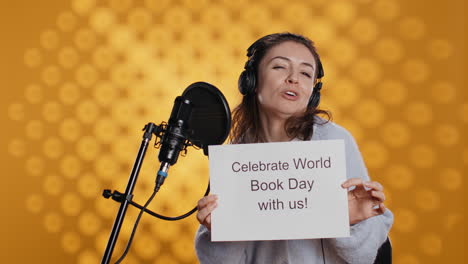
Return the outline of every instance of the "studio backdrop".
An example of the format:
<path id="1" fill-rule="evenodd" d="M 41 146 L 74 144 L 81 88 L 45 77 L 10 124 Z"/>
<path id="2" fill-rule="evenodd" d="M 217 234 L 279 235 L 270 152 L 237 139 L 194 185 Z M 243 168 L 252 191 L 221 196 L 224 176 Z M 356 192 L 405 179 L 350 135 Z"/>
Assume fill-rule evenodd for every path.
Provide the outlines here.
<path id="1" fill-rule="evenodd" d="M 141 140 L 143 126 L 149 122 L 167 121 L 175 99 L 192 82 L 205 81 L 218 87 L 226 97 L 232 109 L 241 99 L 236 82 L 246 60 L 246 48 L 259 37 L 269 33 L 289 31 L 306 35 L 316 43 L 326 74 L 323 83 L 321 107 L 332 112 L 334 121 L 348 129 L 356 139 L 368 167 L 370 176 L 385 185 L 386 205 L 395 213 L 395 222 L 390 234 L 393 247 L 394 263 L 408 264 L 429 263 L 460 263 L 464 255 L 464 190 L 468 151 L 465 138 L 468 119 L 468 106 L 465 95 L 466 85 L 466 5 L 463 0 L 452 1 L 354 0 L 197 1 L 191 0 L 109 0 L 33 1 L 3 1 L 0 5 L 0 53 L 2 172 L 1 263 L 100 263 L 119 204 L 101 197 L 102 189 L 116 189 L 123 192 Z M 197 263 L 193 240 L 198 224 L 194 216 L 178 222 L 167 222 L 144 215 L 125 263 Z M 189 149 L 186 157 L 180 157 L 149 209 L 168 215 L 178 215 L 190 210 L 204 193 L 208 179 L 208 161 L 201 150 Z M 150 144 L 134 193 L 136 202 L 143 204 L 151 193 L 159 164 L 153 140 Z M 120 256 L 129 236 L 138 211 L 130 207 L 114 253 Z"/>

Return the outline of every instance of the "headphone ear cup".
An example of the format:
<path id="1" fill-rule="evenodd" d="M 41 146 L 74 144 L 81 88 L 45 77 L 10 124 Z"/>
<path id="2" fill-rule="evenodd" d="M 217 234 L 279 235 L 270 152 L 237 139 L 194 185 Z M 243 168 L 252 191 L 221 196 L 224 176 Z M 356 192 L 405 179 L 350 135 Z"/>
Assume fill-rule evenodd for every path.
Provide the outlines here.
<path id="1" fill-rule="evenodd" d="M 313 92 L 309 100 L 308 107 L 310 107 L 317 108 L 320 102 L 320 98 L 321 96 L 320 91 L 322 87 L 322 82 L 318 82 L 315 86 L 313 90 Z"/>
<path id="2" fill-rule="evenodd" d="M 256 77 L 254 73 L 252 71 L 248 70 L 244 70 L 241 74 L 238 81 L 238 87 L 241 94 L 245 96 L 254 92 L 256 85 Z"/>

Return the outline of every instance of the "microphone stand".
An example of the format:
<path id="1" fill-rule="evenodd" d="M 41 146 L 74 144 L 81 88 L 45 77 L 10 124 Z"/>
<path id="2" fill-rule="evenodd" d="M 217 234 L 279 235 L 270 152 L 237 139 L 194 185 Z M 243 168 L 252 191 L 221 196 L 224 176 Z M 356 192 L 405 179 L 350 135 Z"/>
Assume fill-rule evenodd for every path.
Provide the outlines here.
<path id="1" fill-rule="evenodd" d="M 140 170 L 148 145 L 154 133 L 157 137 L 160 133 L 162 128 L 158 126 L 153 123 L 147 123 L 143 129 L 144 132 L 142 141 L 128 181 L 124 196 L 115 220 L 113 226 L 112 231 L 109 238 L 104 255 L 102 259 L 101 264 L 109 264 L 111 259 L 114 248 L 117 241 L 120 230 L 128 207 L 132 200 L 133 196 L 133 192 Z"/>

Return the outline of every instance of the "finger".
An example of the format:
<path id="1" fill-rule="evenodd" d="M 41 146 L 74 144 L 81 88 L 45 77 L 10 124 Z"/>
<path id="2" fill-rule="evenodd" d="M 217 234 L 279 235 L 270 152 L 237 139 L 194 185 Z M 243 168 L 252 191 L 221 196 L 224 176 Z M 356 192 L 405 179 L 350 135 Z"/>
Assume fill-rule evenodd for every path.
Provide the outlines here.
<path id="1" fill-rule="evenodd" d="M 386 208 L 383 203 L 380 203 L 378 207 L 378 209 L 377 207 L 374 211 L 373 209 L 373 215 L 375 216 L 383 214 L 385 212 Z"/>
<path id="2" fill-rule="evenodd" d="M 213 195 L 210 195 L 206 196 L 199 200 L 197 206 L 199 210 L 207 205 L 207 204 L 217 200 L 219 196 L 211 194 Z"/>
<path id="3" fill-rule="evenodd" d="M 377 199 L 380 203 L 385 201 L 385 194 L 381 191 L 371 191 L 371 194 L 373 198 Z"/>
<path id="4" fill-rule="evenodd" d="M 217 200 L 218 196 L 216 195 L 211 194 L 211 195 L 206 196 L 199 200 L 198 205 L 196 206 L 201 207 L 207 206 L 205 205 L 213 201 Z"/>
<path id="5" fill-rule="evenodd" d="M 217 206 L 217 202 L 215 201 L 208 204 L 207 204 L 198 211 L 197 215 L 200 215 L 200 220 L 204 221 L 204 220 L 208 214 L 209 215 Z"/>
<path id="6" fill-rule="evenodd" d="M 217 207 L 217 203 L 216 202 L 212 202 L 204 207 L 200 210 L 198 211 L 197 215 L 197 219 L 200 223 L 204 223 L 208 215 L 210 215 L 213 210 Z"/>
<path id="7" fill-rule="evenodd" d="M 363 180 L 360 178 L 351 178 L 347 180 L 341 185 L 344 188 L 348 188 L 352 186 L 362 185 L 363 184 Z"/>
<path id="8" fill-rule="evenodd" d="M 201 224 L 206 227 L 210 232 L 211 230 L 211 215 L 212 214 L 208 215 L 204 222 L 202 223 Z"/>
<path id="9" fill-rule="evenodd" d="M 197 215 L 197 219 L 199 223 L 204 225 L 205 222 L 207 217 L 209 214 L 205 208 L 204 210 L 202 210 L 198 211 Z"/>
<path id="10" fill-rule="evenodd" d="M 201 224 L 203 224 L 204 218 L 203 219 L 203 215 L 199 210 L 196 215 L 197 221 Z"/>
<path id="11" fill-rule="evenodd" d="M 376 210 L 380 213 L 378 214 L 383 214 L 386 210 L 386 208 L 384 204 L 382 203 L 378 206 L 380 207 Z"/>
<path id="12" fill-rule="evenodd" d="M 379 191 L 383 191 L 383 187 L 379 182 L 373 181 L 367 181 L 369 182 L 364 182 L 364 186 L 368 188 L 369 188 Z"/>
<path id="13" fill-rule="evenodd" d="M 206 217 L 205 221 L 205 225 L 209 230 L 211 226 L 211 214 L 210 214 Z"/>

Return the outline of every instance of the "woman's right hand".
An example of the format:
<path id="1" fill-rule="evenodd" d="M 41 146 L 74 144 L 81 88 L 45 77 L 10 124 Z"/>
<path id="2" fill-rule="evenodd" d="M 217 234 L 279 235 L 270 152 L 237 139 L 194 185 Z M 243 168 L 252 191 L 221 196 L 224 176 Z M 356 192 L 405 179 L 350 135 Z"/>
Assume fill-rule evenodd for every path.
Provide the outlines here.
<path id="1" fill-rule="evenodd" d="M 197 220 L 209 230 L 211 230 L 211 213 L 217 206 L 217 199 L 218 199 L 217 195 L 208 195 L 199 200 L 197 207 L 198 209 L 197 216 Z"/>

